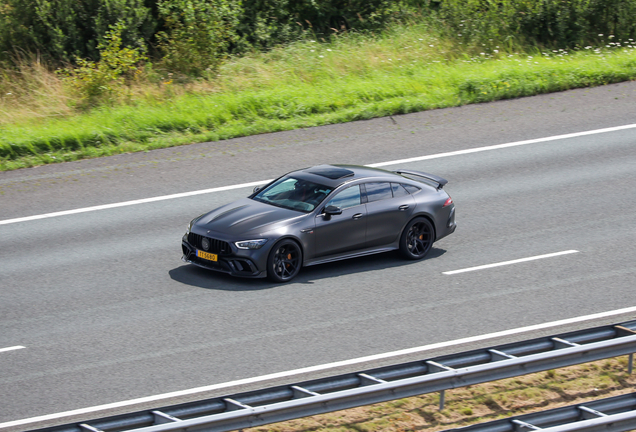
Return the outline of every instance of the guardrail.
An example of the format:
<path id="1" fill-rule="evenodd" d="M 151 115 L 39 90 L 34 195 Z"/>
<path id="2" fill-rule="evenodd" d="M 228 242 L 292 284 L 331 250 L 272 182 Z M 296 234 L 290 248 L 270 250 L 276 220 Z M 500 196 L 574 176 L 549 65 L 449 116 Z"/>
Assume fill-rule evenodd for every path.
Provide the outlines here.
<path id="1" fill-rule="evenodd" d="M 567 432 L 571 431 L 590 432 L 622 432 L 636 429 L 636 393 L 623 395 L 589 402 L 581 404 L 558 408 L 469 426 L 445 431 L 478 432 L 511 432 L 537 430 L 545 432 Z"/>
<path id="2" fill-rule="evenodd" d="M 443 405 L 444 390 L 623 355 L 630 354 L 630 372 L 632 367 L 632 353 L 636 352 L 636 320 L 617 325 L 606 326 L 499 346 L 397 365 L 260 390 L 116 416 L 42 429 L 38 432 L 108 432 L 227 431 L 262 425 L 438 391 L 442 392 L 440 399 Z"/>

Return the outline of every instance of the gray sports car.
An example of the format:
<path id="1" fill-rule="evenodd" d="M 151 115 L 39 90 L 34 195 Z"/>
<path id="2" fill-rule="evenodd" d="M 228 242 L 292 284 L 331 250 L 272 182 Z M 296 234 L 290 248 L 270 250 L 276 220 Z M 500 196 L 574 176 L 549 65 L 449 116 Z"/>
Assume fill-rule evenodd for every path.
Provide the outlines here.
<path id="1" fill-rule="evenodd" d="M 417 260 L 426 256 L 434 242 L 454 232 L 456 228 L 454 202 L 442 188 L 448 181 L 438 176 L 411 170 L 398 170 L 394 172 L 361 166 L 341 165 L 322 165 L 290 172 L 262 187 L 257 187 L 250 196 L 202 215 L 191 221 L 182 241 L 183 261 L 214 270 L 245 277 L 266 277 L 276 282 L 286 282 L 295 277 L 302 267 L 398 249 L 405 259 Z"/>

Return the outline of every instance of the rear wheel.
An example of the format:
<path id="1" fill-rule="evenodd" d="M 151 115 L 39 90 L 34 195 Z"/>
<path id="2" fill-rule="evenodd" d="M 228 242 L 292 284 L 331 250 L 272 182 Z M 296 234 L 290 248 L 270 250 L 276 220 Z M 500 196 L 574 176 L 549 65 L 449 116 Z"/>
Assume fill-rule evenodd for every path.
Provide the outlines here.
<path id="1" fill-rule="evenodd" d="M 298 244 L 294 241 L 290 239 L 286 239 L 280 241 L 274 245 L 269 254 L 267 264 L 267 275 L 270 280 L 274 282 L 287 282 L 294 278 L 298 273 L 302 265 L 302 252 Z"/>
<path id="2" fill-rule="evenodd" d="M 431 248 L 434 241 L 434 229 L 430 221 L 426 218 L 422 217 L 418 217 L 410 221 L 405 228 L 400 240 L 400 252 L 402 256 L 408 259 L 416 260 L 421 259 L 427 255 Z"/>

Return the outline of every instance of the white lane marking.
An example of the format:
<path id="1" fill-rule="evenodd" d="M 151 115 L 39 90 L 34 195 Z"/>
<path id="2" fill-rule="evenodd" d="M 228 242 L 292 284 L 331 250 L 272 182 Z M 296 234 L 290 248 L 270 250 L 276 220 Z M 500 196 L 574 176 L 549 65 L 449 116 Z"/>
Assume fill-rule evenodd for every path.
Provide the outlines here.
<path id="1" fill-rule="evenodd" d="M 509 265 L 542 259 L 555 257 L 570 254 L 577 253 L 580 251 L 574 250 L 565 251 L 553 253 L 530 257 L 507 261 L 484 265 L 461 269 L 452 271 L 442 272 L 442 274 L 449 275 L 492 268 L 496 267 Z"/>
<path id="2" fill-rule="evenodd" d="M 21 346 L 12 346 L 14 347 L 0 348 L 0 352 L 4 352 L 16 350 L 23 349 L 27 347 Z"/>
<path id="3" fill-rule="evenodd" d="M 81 213 L 134 205 L 192 196 L 230 190 L 270 183 L 271 179 L 202 190 L 156 197 L 96 206 L 24 217 L 4 220 L 0 220 L 0 225 L 6 225 L 16 223 Z M 378 167 L 433 159 L 467 154 L 500 149 L 531 144 L 596 134 L 618 131 L 627 129 L 636 128 L 636 124 L 621 126 L 568 134 L 496 145 L 482 147 L 451 152 L 441 153 L 411 158 L 383 162 L 366 165 L 370 167 Z"/>
<path id="4" fill-rule="evenodd" d="M 256 383 L 281 378 L 286 378 L 302 374 L 358 364 L 443 348 L 524 333 L 592 320 L 606 318 L 618 315 L 636 313 L 636 306 L 620 309 L 545 323 L 454 340 L 380 354 L 287 371 L 223 383 L 189 389 L 96 406 L 3 423 L 0 423 L 0 431 L 4 428 L 19 426 L 45 421 L 80 415 L 91 414 L 107 410 L 137 405 L 206 392 L 237 386 Z"/>
<path id="5" fill-rule="evenodd" d="M 371 167 L 380 167 L 390 165 L 420 161 L 467 154 L 513 147 L 558 140 L 579 137 L 589 135 L 612 132 L 629 129 L 636 128 L 636 124 L 634 124 L 594 130 L 574 133 L 541 138 L 514 142 L 483 147 L 468 149 L 431 155 L 409 158 L 367 165 Z"/>
<path id="6" fill-rule="evenodd" d="M 0 220 L 0 225 L 4 225 L 35 220 L 75 214 L 94 211 L 109 209 L 153 202 L 193 196 L 230 190 L 261 185 L 268 183 L 273 180 L 261 180 L 263 181 L 251 182 L 202 190 L 155 197 L 142 199 L 103 205 L 56 212 L 31 216 L 4 220 Z"/>

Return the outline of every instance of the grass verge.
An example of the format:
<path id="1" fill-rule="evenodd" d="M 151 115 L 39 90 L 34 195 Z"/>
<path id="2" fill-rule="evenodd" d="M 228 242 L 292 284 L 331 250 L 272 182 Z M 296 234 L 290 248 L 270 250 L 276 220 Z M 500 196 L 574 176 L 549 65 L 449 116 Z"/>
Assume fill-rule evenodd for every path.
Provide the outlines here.
<path id="1" fill-rule="evenodd" d="M 351 38 L 329 44 L 320 44 L 310 41 L 228 62 L 214 79 L 181 85 L 175 84 L 170 76 L 160 77 L 156 84 L 127 90 L 126 101 L 79 113 L 65 111 L 59 118 L 32 112 L 0 123 L 0 171 L 45 164 L 208 141 L 386 116 L 600 85 L 636 79 L 636 51 L 632 42 L 620 43 L 569 53 L 563 50 L 528 54 L 504 53 L 498 46 L 485 48 L 471 56 L 457 47 L 448 45 L 421 29 L 411 29 L 378 39 Z M 5 95 L 0 110 L 9 113 L 12 105 Z"/>
<path id="2" fill-rule="evenodd" d="M 627 357 L 621 357 L 584 364 L 446 391 L 444 410 L 439 411 L 439 394 L 429 394 L 279 423 L 242 430 L 246 432 L 306 432 L 310 431 L 333 432 L 392 432 L 422 430 L 439 431 L 540 411 L 633 392 L 636 384 L 636 375 L 627 373 Z"/>

